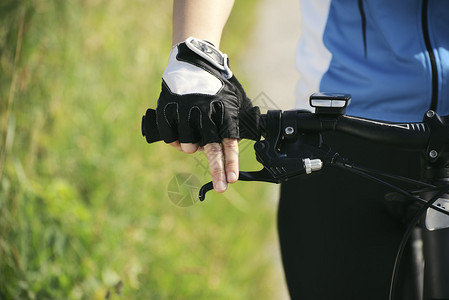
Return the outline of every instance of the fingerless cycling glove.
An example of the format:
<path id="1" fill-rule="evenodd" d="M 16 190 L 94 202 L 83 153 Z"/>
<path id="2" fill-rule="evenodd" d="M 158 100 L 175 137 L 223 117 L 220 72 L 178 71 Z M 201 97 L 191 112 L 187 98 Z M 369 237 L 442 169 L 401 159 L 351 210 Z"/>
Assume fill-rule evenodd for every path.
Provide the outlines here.
<path id="1" fill-rule="evenodd" d="M 257 132 L 259 111 L 258 107 L 253 107 L 250 100 L 246 95 L 241 85 L 230 70 L 228 57 L 209 42 L 190 37 L 186 41 L 175 46 L 170 53 L 168 66 L 163 74 L 162 90 L 158 102 L 156 113 L 156 119 L 160 137 L 167 143 L 178 140 L 182 143 L 198 143 L 202 146 L 209 143 L 220 142 L 224 138 L 246 138 L 258 140 L 261 135 Z"/>

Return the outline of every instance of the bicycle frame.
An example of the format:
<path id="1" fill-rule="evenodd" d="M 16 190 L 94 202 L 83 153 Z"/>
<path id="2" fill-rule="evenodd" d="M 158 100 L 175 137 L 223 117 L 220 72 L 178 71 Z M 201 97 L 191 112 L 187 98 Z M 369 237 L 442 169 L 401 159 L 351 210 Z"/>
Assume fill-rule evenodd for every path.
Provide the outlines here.
<path id="1" fill-rule="evenodd" d="M 448 217 L 429 209 L 421 222 L 421 231 L 423 243 L 424 270 L 423 297 L 424 300 L 437 299 L 449 299 L 449 225 L 447 221 Z M 423 159 L 422 172 L 422 178 L 438 185 L 447 183 L 449 179 L 449 169 L 446 164 L 439 163 L 435 165 L 429 163 Z M 437 204 L 448 209 L 449 203 L 449 194 L 445 193 L 442 197 L 437 200 Z M 424 199 L 429 200 L 433 197 L 432 193 L 423 193 L 422 196 Z"/>

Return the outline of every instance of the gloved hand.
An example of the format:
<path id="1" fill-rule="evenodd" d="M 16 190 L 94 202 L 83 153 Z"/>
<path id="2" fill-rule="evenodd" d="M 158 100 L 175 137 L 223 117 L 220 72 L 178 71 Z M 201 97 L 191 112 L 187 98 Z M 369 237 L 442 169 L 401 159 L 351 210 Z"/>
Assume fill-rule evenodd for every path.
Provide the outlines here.
<path id="1" fill-rule="evenodd" d="M 258 140 L 257 124 L 259 112 L 258 107 L 253 107 L 241 85 L 230 70 L 228 57 L 213 45 L 205 41 L 190 37 L 186 41 L 175 46 L 171 51 L 167 68 L 163 74 L 162 91 L 159 98 L 156 113 L 157 124 L 160 135 L 166 142 L 187 153 L 194 153 L 200 145 L 204 147 L 208 159 L 215 191 L 220 192 L 226 191 L 227 182 L 235 182 L 238 178 L 238 139 L 245 138 Z M 246 126 L 240 126 L 239 122 L 246 122 Z"/>
<path id="2" fill-rule="evenodd" d="M 163 74 L 162 91 L 159 98 L 156 111 L 159 133 L 166 143 L 177 141 L 181 143 L 198 143 L 202 146 L 211 143 L 220 143 L 223 138 L 255 138 L 255 132 L 239 132 L 239 118 L 254 120 L 253 114 L 257 114 L 258 109 L 253 107 L 242 87 L 229 68 L 227 55 L 223 53 L 210 43 L 190 37 L 186 41 L 175 46 L 170 53 L 168 66 Z"/>

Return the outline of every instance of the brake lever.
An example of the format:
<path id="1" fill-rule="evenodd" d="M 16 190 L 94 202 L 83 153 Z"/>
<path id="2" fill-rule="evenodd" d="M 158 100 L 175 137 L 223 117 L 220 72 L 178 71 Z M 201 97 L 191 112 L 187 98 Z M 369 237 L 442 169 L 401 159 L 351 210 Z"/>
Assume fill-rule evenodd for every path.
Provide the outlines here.
<path id="1" fill-rule="evenodd" d="M 263 170 L 257 171 L 248 172 L 240 171 L 238 180 L 241 181 L 257 181 L 274 183 L 278 183 L 282 182 L 278 179 L 273 178 L 269 172 L 264 168 Z M 202 186 L 199 191 L 199 197 L 200 201 L 204 201 L 205 199 L 205 194 L 209 191 L 213 189 L 213 185 L 212 181 L 210 181 Z"/>
<path id="2" fill-rule="evenodd" d="M 275 183 L 280 183 L 294 177 L 304 174 L 309 174 L 314 171 L 321 170 L 323 163 L 319 158 L 311 159 L 311 155 L 303 156 L 303 153 L 296 153 L 290 156 L 285 153 L 281 153 L 280 148 L 281 141 L 286 137 L 281 135 L 286 130 L 282 130 L 282 112 L 279 110 L 272 110 L 267 112 L 266 127 L 266 134 L 265 139 L 255 143 L 254 147 L 256 155 L 256 159 L 264 166 L 260 171 L 248 172 L 239 171 L 239 181 L 255 181 Z M 212 182 L 209 182 L 202 186 L 199 192 L 199 197 L 200 201 L 204 201 L 206 193 L 214 188 Z M 284 112 L 284 114 L 296 120 L 296 111 L 294 112 Z M 322 152 L 322 149 L 314 147 L 314 152 Z"/>
<path id="3" fill-rule="evenodd" d="M 311 172 L 320 170 L 322 167 L 322 161 L 319 159 L 311 159 L 307 158 L 303 159 L 304 167 L 300 167 L 296 172 L 291 172 L 283 174 L 279 172 L 280 176 L 273 175 L 268 169 L 264 168 L 259 171 L 252 171 L 250 172 L 240 171 L 238 181 L 256 181 L 263 182 L 274 183 L 278 184 L 291 178 L 304 174 L 310 174 Z M 212 180 L 202 186 L 199 191 L 199 200 L 204 201 L 207 192 L 213 189 L 213 185 Z"/>

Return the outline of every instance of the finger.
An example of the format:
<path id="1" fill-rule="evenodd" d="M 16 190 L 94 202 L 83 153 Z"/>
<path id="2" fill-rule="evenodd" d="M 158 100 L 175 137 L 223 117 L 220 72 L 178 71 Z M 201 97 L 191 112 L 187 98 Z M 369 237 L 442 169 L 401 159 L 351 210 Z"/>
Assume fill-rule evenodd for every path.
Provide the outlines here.
<path id="1" fill-rule="evenodd" d="M 180 145 L 183 152 L 188 153 L 194 153 L 198 150 L 199 146 L 199 144 L 193 143 L 181 143 Z"/>
<path id="2" fill-rule="evenodd" d="M 219 193 L 225 192 L 227 188 L 227 184 L 226 177 L 224 167 L 223 154 L 221 146 L 219 143 L 211 143 L 205 145 L 204 148 L 209 164 L 210 173 L 211 173 L 214 190 Z"/>
<path id="3" fill-rule="evenodd" d="M 184 152 L 188 153 L 192 153 L 196 152 L 198 147 L 199 147 L 198 143 L 200 139 L 199 122 L 201 118 L 199 108 L 194 109 L 195 108 L 191 108 L 188 115 L 184 114 L 180 114 L 180 121 L 178 125 L 178 129 L 179 139 L 182 148 Z"/>
<path id="4" fill-rule="evenodd" d="M 179 142 L 180 141 L 175 141 L 168 144 L 174 147 L 174 148 L 182 152 L 183 151 Z"/>
<path id="5" fill-rule="evenodd" d="M 203 119 L 203 128 L 201 134 L 201 136 L 200 145 L 203 146 L 207 144 L 214 143 L 218 143 L 222 142 L 218 134 L 217 128 L 215 124 L 212 120 L 212 119 L 208 117 Z"/>
<path id="6" fill-rule="evenodd" d="M 239 168 L 238 160 L 239 158 L 238 139 L 224 138 L 222 142 L 223 151 L 225 164 L 225 170 L 226 174 L 227 182 L 232 183 L 236 182 L 238 180 Z"/>
<path id="7" fill-rule="evenodd" d="M 160 134 L 163 138 L 166 143 L 171 143 L 178 140 L 178 132 L 177 128 L 179 120 L 178 121 L 177 104 L 175 103 L 170 103 L 163 107 L 157 107 L 157 121 L 158 127 Z"/>

